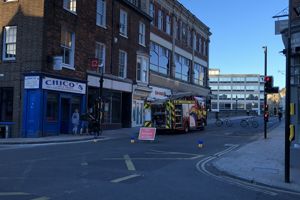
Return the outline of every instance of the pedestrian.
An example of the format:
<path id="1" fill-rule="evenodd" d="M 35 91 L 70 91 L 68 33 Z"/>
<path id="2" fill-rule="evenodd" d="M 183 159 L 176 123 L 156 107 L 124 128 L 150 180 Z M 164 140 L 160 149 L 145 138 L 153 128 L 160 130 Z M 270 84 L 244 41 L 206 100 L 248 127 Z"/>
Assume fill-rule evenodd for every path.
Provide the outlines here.
<path id="1" fill-rule="evenodd" d="M 278 118 L 280 122 L 282 118 L 282 113 L 279 109 L 278 114 Z"/>
<path id="2" fill-rule="evenodd" d="M 73 127 L 72 132 L 75 136 L 77 133 L 78 128 L 80 119 L 79 118 L 79 112 L 77 108 L 76 108 L 73 114 L 72 115 L 72 123 Z"/>

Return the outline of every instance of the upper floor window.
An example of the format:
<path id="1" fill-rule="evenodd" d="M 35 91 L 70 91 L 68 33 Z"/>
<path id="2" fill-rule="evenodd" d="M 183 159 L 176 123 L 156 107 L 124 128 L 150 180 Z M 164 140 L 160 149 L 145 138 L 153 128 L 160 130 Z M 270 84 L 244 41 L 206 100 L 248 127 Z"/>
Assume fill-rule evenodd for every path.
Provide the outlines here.
<path id="1" fill-rule="evenodd" d="M 99 26 L 105 27 L 106 25 L 106 1 L 104 0 L 97 0 L 97 9 L 96 24 Z"/>
<path id="2" fill-rule="evenodd" d="M 144 23 L 140 22 L 139 25 L 139 44 L 145 46 L 145 30 L 146 28 Z"/>
<path id="3" fill-rule="evenodd" d="M 4 4 L 6 2 L 10 2 L 19 1 L 17 0 L 3 0 Z"/>
<path id="4" fill-rule="evenodd" d="M 120 35 L 128 37 L 127 36 L 127 24 L 128 26 L 127 17 L 127 12 L 121 9 L 120 12 L 120 27 L 119 32 L 120 30 Z"/>
<path id="5" fill-rule="evenodd" d="M 64 0 L 63 5 L 64 8 L 72 12 L 75 12 L 76 14 L 76 0 Z"/>
<path id="6" fill-rule="evenodd" d="M 99 68 L 100 70 L 102 67 L 103 72 L 102 70 L 103 73 L 105 69 L 105 49 L 106 49 L 104 44 L 96 42 L 95 56 L 98 60 Z"/>
<path id="7" fill-rule="evenodd" d="M 175 73 L 175 78 L 185 81 L 189 81 L 189 72 L 190 64 L 190 60 L 178 54 L 175 54 L 175 64 L 176 68 Z"/>
<path id="8" fill-rule="evenodd" d="M 206 68 L 196 63 L 194 63 L 194 83 L 198 85 L 204 86 L 205 85 L 206 75 Z"/>
<path id="9" fill-rule="evenodd" d="M 151 1 L 149 8 L 149 13 L 152 18 L 151 24 L 154 25 L 155 23 L 154 24 L 155 20 L 155 8 L 153 3 Z"/>
<path id="10" fill-rule="evenodd" d="M 124 51 L 120 50 L 119 53 L 119 77 L 124 78 L 128 77 L 127 76 L 127 53 Z"/>
<path id="11" fill-rule="evenodd" d="M 16 50 L 17 32 L 17 26 L 6 26 L 5 28 L 4 26 L 3 44 L 3 60 L 15 60 L 16 58 Z"/>
<path id="12" fill-rule="evenodd" d="M 169 15 L 166 15 L 166 33 L 170 35 L 171 33 L 171 19 Z"/>
<path id="13" fill-rule="evenodd" d="M 64 28 L 62 28 L 61 33 L 61 52 L 63 57 L 63 61 L 64 67 L 74 69 L 74 63 L 75 45 L 75 33 L 67 30 Z"/>
<path id="14" fill-rule="evenodd" d="M 137 59 L 137 75 L 136 73 L 137 77 L 137 81 L 139 81 L 147 83 L 148 81 L 148 58 L 142 56 L 138 56 Z"/>
<path id="15" fill-rule="evenodd" d="M 155 43 L 151 42 L 150 47 L 150 66 L 151 70 L 158 72 L 162 74 L 167 75 L 169 71 L 169 67 L 170 51 L 166 48 Z"/>
<path id="16" fill-rule="evenodd" d="M 206 56 L 207 56 L 207 46 L 205 45 L 207 45 L 205 40 L 203 43 L 203 55 Z"/>
<path id="17" fill-rule="evenodd" d="M 197 42 L 197 38 L 195 33 L 193 33 L 193 49 L 196 50 Z"/>
<path id="18" fill-rule="evenodd" d="M 158 10 L 158 29 L 163 30 L 163 14 L 161 10 Z"/>
<path id="19" fill-rule="evenodd" d="M 201 55 L 203 51 L 202 50 L 202 45 L 203 47 L 202 42 L 202 37 L 200 35 L 199 39 L 199 43 L 198 46 L 199 44 L 198 50 L 199 48 L 199 52 Z"/>

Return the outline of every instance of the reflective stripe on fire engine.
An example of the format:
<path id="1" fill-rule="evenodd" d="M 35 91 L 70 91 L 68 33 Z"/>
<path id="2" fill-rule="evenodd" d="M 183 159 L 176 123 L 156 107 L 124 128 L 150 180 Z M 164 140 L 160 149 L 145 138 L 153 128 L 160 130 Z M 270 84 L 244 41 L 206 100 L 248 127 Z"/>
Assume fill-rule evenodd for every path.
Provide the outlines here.
<path id="1" fill-rule="evenodd" d="M 144 122 L 144 127 L 151 127 L 152 125 L 151 121 L 148 121 Z"/>

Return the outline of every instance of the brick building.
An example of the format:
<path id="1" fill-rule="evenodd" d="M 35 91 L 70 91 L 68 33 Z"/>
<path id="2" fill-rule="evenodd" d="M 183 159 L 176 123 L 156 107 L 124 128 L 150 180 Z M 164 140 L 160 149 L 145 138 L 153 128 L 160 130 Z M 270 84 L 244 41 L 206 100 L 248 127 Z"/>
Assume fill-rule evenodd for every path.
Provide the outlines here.
<path id="1" fill-rule="evenodd" d="M 170 0 L 152 0 L 150 3 L 150 14 L 153 19 L 151 23 L 150 36 L 150 87 L 152 88 L 152 92 L 149 98 L 162 98 L 169 95 L 184 92 L 190 92 L 198 96 L 205 98 L 209 94 L 208 81 L 209 55 L 209 45 L 211 32 L 210 32 L 208 27 L 182 5 L 178 1 Z"/>
<path id="2" fill-rule="evenodd" d="M 134 1 L 130 0 L 115 0 L 111 1 L 103 0 L 54 0 L 50 1 L 38 0 L 0 0 L 0 57 L 0 123 L 12 123 L 12 137 L 37 137 L 71 132 L 71 114 L 77 108 L 81 114 L 88 108 L 99 95 L 99 78 L 102 71 L 104 72 L 104 87 L 105 105 L 104 124 L 106 128 L 132 127 L 131 116 L 132 99 L 140 99 L 148 95 L 151 90 L 148 86 L 149 34 L 151 17 L 147 14 L 149 4 L 147 0 Z M 91 65 L 97 57 L 96 67 Z"/>
<path id="3" fill-rule="evenodd" d="M 37 137 L 72 132 L 71 116 L 76 108 L 82 113 L 93 107 L 95 101 L 99 96 L 101 74 L 103 74 L 104 118 L 104 128 L 116 128 L 138 126 L 143 125 L 143 102 L 148 98 L 160 98 L 164 96 L 180 92 L 192 92 L 197 95 L 205 97 L 209 92 L 207 85 L 207 80 L 209 53 L 209 38 L 211 34 L 208 27 L 199 20 L 176 0 L 53 0 L 49 1 L 41 0 L 0 0 L 0 124 L 11 124 L 11 137 Z"/>

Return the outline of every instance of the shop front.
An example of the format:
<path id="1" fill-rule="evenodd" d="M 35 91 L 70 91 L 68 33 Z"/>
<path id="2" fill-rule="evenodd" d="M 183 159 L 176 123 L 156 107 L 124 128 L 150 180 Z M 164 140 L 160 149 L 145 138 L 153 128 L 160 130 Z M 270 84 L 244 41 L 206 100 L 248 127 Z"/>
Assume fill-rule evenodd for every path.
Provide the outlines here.
<path id="1" fill-rule="evenodd" d="M 132 83 L 125 81 L 109 79 L 110 78 L 104 78 L 103 87 L 103 92 L 102 90 L 104 104 L 103 105 L 103 129 L 110 129 L 125 128 L 130 127 L 131 123 L 130 119 L 131 113 L 132 91 Z M 88 108 L 93 110 L 94 105 L 97 98 L 99 98 L 100 90 L 100 85 L 99 83 L 100 77 L 95 75 L 88 75 Z"/>
<path id="2" fill-rule="evenodd" d="M 23 137 L 38 137 L 65 134 L 70 134 L 72 131 L 72 127 L 71 118 L 74 111 L 78 108 L 79 114 L 86 112 L 86 83 L 68 79 L 39 75 L 26 75 L 24 79 L 24 86 L 23 125 L 22 131 Z"/>
<path id="3" fill-rule="evenodd" d="M 131 126 L 134 127 L 138 127 L 143 125 L 144 114 L 143 109 L 144 111 L 144 103 L 147 98 L 151 92 L 153 90 L 145 84 L 139 83 L 140 84 L 133 85 L 132 102 L 132 122 Z"/>

